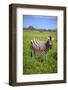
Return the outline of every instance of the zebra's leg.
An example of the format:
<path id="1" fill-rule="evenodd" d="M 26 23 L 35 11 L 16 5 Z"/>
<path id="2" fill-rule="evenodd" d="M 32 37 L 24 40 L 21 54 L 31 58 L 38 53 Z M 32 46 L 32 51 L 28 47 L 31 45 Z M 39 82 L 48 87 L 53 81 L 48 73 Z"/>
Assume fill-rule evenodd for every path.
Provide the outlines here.
<path id="1" fill-rule="evenodd" d="M 46 59 L 47 61 L 48 59 L 48 52 L 45 53 Z"/>
<path id="2" fill-rule="evenodd" d="M 31 57 L 34 58 L 34 55 L 35 53 L 33 48 L 31 51 Z"/>
<path id="3" fill-rule="evenodd" d="M 40 49 L 38 53 L 39 54 L 38 59 L 38 60 L 41 64 L 42 60 L 42 51 Z"/>

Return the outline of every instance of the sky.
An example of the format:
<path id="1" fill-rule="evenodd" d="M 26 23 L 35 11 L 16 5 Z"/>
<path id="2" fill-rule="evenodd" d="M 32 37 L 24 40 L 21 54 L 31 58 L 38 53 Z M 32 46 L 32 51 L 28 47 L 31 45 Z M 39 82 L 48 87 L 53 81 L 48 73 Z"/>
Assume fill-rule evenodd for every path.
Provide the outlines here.
<path id="1" fill-rule="evenodd" d="M 23 16 L 24 20 L 23 18 L 24 26 L 24 28 L 29 28 L 27 27 L 32 26 L 37 29 L 57 29 L 57 16 L 47 16 L 33 15 L 25 15 Z"/>

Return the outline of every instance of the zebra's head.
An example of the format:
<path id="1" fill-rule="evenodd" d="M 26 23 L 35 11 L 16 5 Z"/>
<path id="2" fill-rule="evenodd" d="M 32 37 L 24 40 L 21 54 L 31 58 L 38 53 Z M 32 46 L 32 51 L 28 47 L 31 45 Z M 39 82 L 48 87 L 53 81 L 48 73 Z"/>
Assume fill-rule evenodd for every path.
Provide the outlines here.
<path id="1" fill-rule="evenodd" d="M 50 49 L 52 48 L 52 44 L 54 39 L 53 40 L 52 36 L 49 36 L 48 39 L 48 45 Z"/>

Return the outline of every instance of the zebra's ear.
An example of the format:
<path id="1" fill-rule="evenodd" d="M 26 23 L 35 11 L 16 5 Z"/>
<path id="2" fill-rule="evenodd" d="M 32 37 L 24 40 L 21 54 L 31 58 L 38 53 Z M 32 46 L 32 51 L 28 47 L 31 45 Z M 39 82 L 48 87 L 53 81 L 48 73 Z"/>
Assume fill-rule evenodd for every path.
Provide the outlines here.
<path id="1" fill-rule="evenodd" d="M 51 38 L 47 37 L 48 40 Z"/>
<path id="2" fill-rule="evenodd" d="M 52 42 L 54 39 L 55 38 L 52 38 Z"/>

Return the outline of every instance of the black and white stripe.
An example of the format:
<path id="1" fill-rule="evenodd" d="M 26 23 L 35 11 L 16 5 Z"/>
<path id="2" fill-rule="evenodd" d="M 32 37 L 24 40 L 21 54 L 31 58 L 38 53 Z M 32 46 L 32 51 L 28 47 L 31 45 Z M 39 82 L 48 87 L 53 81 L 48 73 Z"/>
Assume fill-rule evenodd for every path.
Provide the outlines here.
<path id="1" fill-rule="evenodd" d="M 31 39 L 32 47 L 38 49 L 40 48 L 40 43 L 37 39 L 33 39 L 32 41 Z"/>

